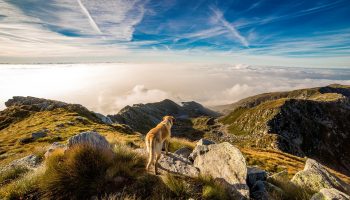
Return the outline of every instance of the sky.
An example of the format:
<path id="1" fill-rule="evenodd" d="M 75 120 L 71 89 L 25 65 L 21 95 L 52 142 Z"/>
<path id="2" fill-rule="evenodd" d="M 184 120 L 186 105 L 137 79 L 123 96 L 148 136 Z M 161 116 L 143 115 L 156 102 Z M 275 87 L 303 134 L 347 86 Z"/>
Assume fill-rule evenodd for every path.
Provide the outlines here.
<path id="1" fill-rule="evenodd" d="M 350 0 L 296 0 L 292 1 L 270 0 L 215 0 L 199 0 L 193 1 L 181 0 L 24 0 L 0 0 L 0 63 L 75 63 L 108 62 L 135 63 L 169 63 L 236 64 L 305 67 L 350 67 Z"/>
<path id="2" fill-rule="evenodd" d="M 0 0 L 0 110 L 5 108 L 4 102 L 13 96 L 32 96 L 82 104 L 92 110 L 105 114 L 114 114 L 127 105 L 160 101 L 166 98 L 179 102 L 193 100 L 208 106 L 212 106 L 232 103 L 246 97 L 265 92 L 283 91 L 311 87 L 317 87 L 335 83 L 350 85 L 350 0 L 200 0 L 54 0 Z"/>

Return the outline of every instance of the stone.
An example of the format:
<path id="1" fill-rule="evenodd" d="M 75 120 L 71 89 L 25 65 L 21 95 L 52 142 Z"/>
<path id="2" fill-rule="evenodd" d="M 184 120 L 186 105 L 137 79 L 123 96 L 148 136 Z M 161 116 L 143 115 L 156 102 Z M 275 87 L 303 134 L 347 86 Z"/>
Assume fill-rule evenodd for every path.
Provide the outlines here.
<path id="1" fill-rule="evenodd" d="M 45 137 L 47 136 L 47 132 L 49 132 L 48 129 L 45 129 L 32 133 L 32 136 L 33 140 L 34 140 Z"/>
<path id="2" fill-rule="evenodd" d="M 256 200 L 268 200 L 269 198 L 268 191 L 267 193 L 266 187 L 264 181 L 262 181 L 258 180 L 258 182 L 257 180 L 251 190 L 251 194 L 250 197 Z"/>
<path id="3" fill-rule="evenodd" d="M 200 145 L 196 147 L 206 147 L 208 148 L 203 150 L 206 150 L 196 154 L 193 165 L 199 169 L 201 174 L 210 176 L 217 180 L 225 182 L 227 187 L 230 191 L 233 199 L 249 199 L 249 188 L 246 183 L 247 173 L 247 169 L 245 159 L 242 154 L 238 149 L 228 142 L 224 142 L 224 143 L 208 145 L 209 146 Z"/>
<path id="4" fill-rule="evenodd" d="M 48 149 L 45 154 L 44 153 L 45 158 L 49 157 L 52 153 L 53 152 L 57 149 L 63 148 L 61 149 L 66 149 L 66 145 L 62 144 L 58 142 L 53 142 L 55 143 L 52 143 L 50 147 Z"/>
<path id="5" fill-rule="evenodd" d="M 247 167 L 247 183 L 250 188 L 254 186 L 257 181 L 266 181 L 267 177 L 267 172 L 256 167 Z"/>
<path id="6" fill-rule="evenodd" d="M 187 147 L 182 147 L 184 148 L 181 148 L 175 151 L 174 154 L 176 154 L 185 158 L 188 158 L 189 156 L 192 152 L 192 151 L 191 149 Z"/>
<path id="7" fill-rule="evenodd" d="M 90 131 L 86 131 L 88 132 L 83 132 L 76 135 L 70 138 L 69 139 L 67 145 L 68 149 L 72 147 L 74 145 L 80 145 L 80 144 L 93 146 L 97 148 L 106 149 L 111 149 L 110 145 L 104 136 L 100 135 L 98 132 Z"/>
<path id="8" fill-rule="evenodd" d="M 109 125 L 113 124 L 113 122 L 110 118 L 105 116 L 102 114 L 94 112 L 94 113 L 98 119 L 99 119 L 104 123 Z"/>
<path id="9" fill-rule="evenodd" d="M 337 177 L 329 173 L 323 165 L 312 159 L 307 159 L 305 166 L 303 170 L 296 173 L 292 179 L 291 181 L 295 184 L 301 187 L 306 188 L 310 190 L 315 192 L 319 192 L 321 189 L 325 188 L 329 189 L 334 188 L 342 192 L 346 193 L 350 193 L 350 185 L 349 185 L 341 180 Z"/>
<path id="10" fill-rule="evenodd" d="M 203 138 L 199 140 L 196 144 L 197 145 L 206 145 L 215 144 L 215 142 L 214 142 Z"/>
<path id="11" fill-rule="evenodd" d="M 197 156 L 200 155 L 201 155 L 207 152 L 208 150 L 209 152 L 209 149 L 207 145 L 197 145 L 190 155 L 187 157 L 192 161 L 194 161 Z"/>
<path id="12" fill-rule="evenodd" d="M 41 162 L 42 161 L 40 157 L 33 154 L 32 154 L 25 157 L 12 161 L 8 166 L 13 167 L 22 166 L 28 168 L 35 168 L 39 166 Z"/>
<path id="13" fill-rule="evenodd" d="M 171 173 L 192 177 L 198 177 L 199 173 L 199 170 L 191 164 L 190 160 L 189 160 L 183 157 L 173 153 L 168 153 L 168 155 L 166 155 L 162 154 L 160 158 L 158 163 L 159 163 L 158 168 L 161 173 Z"/>
<path id="14" fill-rule="evenodd" d="M 325 188 L 322 188 L 318 193 L 314 194 L 310 200 L 350 200 L 350 196 L 333 188 L 329 189 Z"/>

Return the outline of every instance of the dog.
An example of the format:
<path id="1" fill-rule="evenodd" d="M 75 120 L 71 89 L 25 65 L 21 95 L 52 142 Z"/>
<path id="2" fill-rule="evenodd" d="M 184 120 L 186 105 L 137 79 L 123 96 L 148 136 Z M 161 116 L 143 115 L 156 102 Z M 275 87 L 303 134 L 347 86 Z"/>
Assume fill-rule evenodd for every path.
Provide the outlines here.
<path id="1" fill-rule="evenodd" d="M 151 129 L 147 134 L 145 140 L 146 145 L 148 154 L 149 154 L 148 162 L 146 168 L 148 172 L 149 168 L 153 161 L 155 161 L 154 164 L 155 168 L 155 172 L 156 176 L 158 174 L 158 170 L 157 166 L 159 158 L 160 158 L 161 152 L 163 146 L 163 142 L 165 147 L 166 155 L 168 154 L 169 140 L 171 137 L 171 127 L 172 127 L 175 120 L 176 119 L 172 116 L 164 116 L 162 121 L 154 128 Z"/>

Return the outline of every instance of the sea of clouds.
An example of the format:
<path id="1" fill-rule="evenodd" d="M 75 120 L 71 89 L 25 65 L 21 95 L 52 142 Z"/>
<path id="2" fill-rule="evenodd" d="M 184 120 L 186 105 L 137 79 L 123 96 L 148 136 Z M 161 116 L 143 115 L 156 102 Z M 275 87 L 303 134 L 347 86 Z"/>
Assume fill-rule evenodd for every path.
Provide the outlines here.
<path id="1" fill-rule="evenodd" d="M 140 103 L 156 102 L 167 98 L 178 102 L 194 100 L 208 106 L 228 104 L 249 96 L 265 92 L 284 91 L 302 88 L 323 86 L 334 83 L 350 85 L 350 68 L 314 68 L 263 66 L 252 66 L 241 64 L 224 65 L 212 64 L 208 65 L 202 64 L 141 64 L 119 63 L 101 63 L 99 64 L 52 64 L 30 65 L 0 65 L 0 110 L 5 108 L 4 102 L 13 96 L 32 96 L 53 99 L 73 103 L 79 103 L 94 111 L 106 114 L 112 114 L 116 113 L 125 106 Z"/>

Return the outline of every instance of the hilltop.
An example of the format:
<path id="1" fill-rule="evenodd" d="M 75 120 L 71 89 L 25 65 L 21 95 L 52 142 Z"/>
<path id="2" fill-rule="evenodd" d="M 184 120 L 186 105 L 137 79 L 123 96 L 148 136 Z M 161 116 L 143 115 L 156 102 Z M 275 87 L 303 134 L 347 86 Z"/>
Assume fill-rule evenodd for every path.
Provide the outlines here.
<path id="1" fill-rule="evenodd" d="M 226 115 L 218 120 L 226 126 L 227 131 L 232 135 L 231 142 L 241 146 L 273 149 L 285 152 L 301 157 L 308 156 L 316 159 L 326 165 L 349 175 L 350 173 L 350 152 L 346 145 L 350 143 L 350 86 L 336 85 L 328 85 L 330 86 L 297 90 L 286 92 L 267 93 L 246 98 L 233 104 L 224 106 Z"/>

